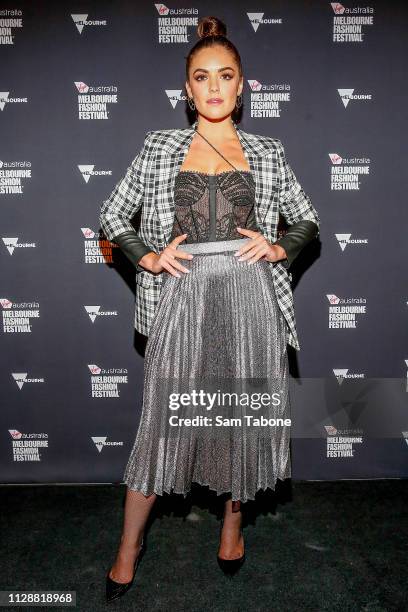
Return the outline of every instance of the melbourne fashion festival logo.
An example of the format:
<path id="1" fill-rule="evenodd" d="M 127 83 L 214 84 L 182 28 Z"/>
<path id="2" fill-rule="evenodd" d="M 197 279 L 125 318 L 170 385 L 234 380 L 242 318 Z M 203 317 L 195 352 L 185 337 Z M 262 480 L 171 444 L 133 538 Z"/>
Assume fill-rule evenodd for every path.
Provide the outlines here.
<path id="1" fill-rule="evenodd" d="M 88 14 L 71 14 L 71 17 L 76 27 L 79 34 L 82 34 L 85 26 L 107 26 L 107 20 L 88 20 Z"/>
<path id="2" fill-rule="evenodd" d="M 107 441 L 107 436 L 91 436 L 91 438 L 95 445 L 99 453 L 101 453 L 104 447 L 123 446 L 123 441 L 119 442 L 120 441 Z"/>
<path id="3" fill-rule="evenodd" d="M 359 43 L 363 42 L 365 33 L 363 27 L 373 25 L 374 8 L 370 7 L 355 7 L 349 8 L 340 3 L 333 2 L 330 3 L 334 13 L 333 20 L 333 42 L 342 43 L 352 42 L 353 43 Z"/>
<path id="4" fill-rule="evenodd" d="M 20 242 L 18 237 L 2 237 L 2 240 L 11 257 L 13 255 L 15 250 L 18 249 L 32 248 L 36 248 L 36 243 Z"/>
<path id="5" fill-rule="evenodd" d="M 251 117 L 258 118 L 281 117 L 282 103 L 290 102 L 291 98 L 290 84 L 264 84 L 257 80 L 248 79 L 248 83 L 251 91 L 250 103 Z"/>
<path id="6" fill-rule="evenodd" d="M 8 333 L 32 333 L 32 319 L 38 319 L 40 316 L 40 307 L 38 302 L 30 302 L 14 303 L 7 298 L 0 298 L 0 303 L 2 310 L 2 324 L 3 332 Z"/>
<path id="7" fill-rule="evenodd" d="M 366 298 L 340 298 L 333 294 L 327 294 L 327 298 L 329 302 L 329 329 L 348 328 L 357 328 L 357 316 L 366 314 Z"/>
<path id="8" fill-rule="evenodd" d="M 354 447 L 363 443 L 363 430 L 358 428 L 352 429 L 339 429 L 332 425 L 326 425 L 324 426 L 327 436 L 327 441 L 326 458 L 354 458 L 356 449 Z"/>
<path id="9" fill-rule="evenodd" d="M 31 162 L 27 161 L 19 161 L 7 162 L 3 160 L 0 160 L 0 194 L 11 195 L 22 195 L 25 185 L 25 179 L 32 179 L 31 168 Z"/>
<path id="10" fill-rule="evenodd" d="M 85 304 L 84 308 L 93 324 L 98 317 L 112 316 L 116 316 L 118 315 L 118 311 L 105 311 L 101 310 L 101 306 L 97 305 L 93 306 L 86 306 Z"/>
<path id="11" fill-rule="evenodd" d="M 20 104 L 29 102 L 27 97 L 10 97 L 10 92 L 8 91 L 2 91 L 4 92 L 0 92 L 0 111 L 4 111 L 6 107 L 6 105 L 11 104 Z"/>
<path id="12" fill-rule="evenodd" d="M 97 232 L 88 227 L 82 227 L 81 230 L 84 237 L 84 263 L 91 264 L 96 264 L 113 263 L 112 251 L 113 247 L 118 248 L 118 245 L 111 242 L 104 237 L 101 231 Z"/>
<path id="13" fill-rule="evenodd" d="M 345 108 L 346 108 L 351 100 L 356 101 L 365 101 L 372 100 L 372 94 L 354 94 L 354 88 L 352 89 L 337 89 L 337 90 Z"/>
<path id="14" fill-rule="evenodd" d="M 328 155 L 331 162 L 330 172 L 331 186 L 331 191 L 336 191 L 340 190 L 347 191 L 354 190 L 352 191 L 360 190 L 360 177 L 369 175 L 370 171 L 370 166 L 371 160 L 365 157 L 359 158 L 343 158 L 337 153 L 329 153 Z"/>
<path id="15" fill-rule="evenodd" d="M 112 170 L 95 170 L 95 165 L 88 164 L 86 165 L 82 164 L 78 164 L 78 168 L 85 182 L 88 183 L 91 177 L 96 176 L 112 176 Z"/>
<path id="16" fill-rule="evenodd" d="M 118 89 L 115 85 L 103 86 L 91 86 L 81 81 L 74 82 L 78 93 L 77 104 L 78 102 L 78 118 L 81 120 L 108 120 L 110 117 L 110 109 L 108 105 L 118 103 Z"/>
<path id="17" fill-rule="evenodd" d="M 333 372 L 335 376 L 339 386 L 341 386 L 345 380 L 350 379 L 354 380 L 357 379 L 364 379 L 365 377 L 364 373 L 357 373 L 349 372 L 349 368 L 340 368 L 342 369 L 337 368 L 333 368 Z"/>
<path id="18" fill-rule="evenodd" d="M 173 111 L 176 107 L 178 102 L 181 102 L 186 100 L 186 96 L 182 94 L 182 90 L 180 89 L 176 89 L 178 90 L 165 90 L 165 92 L 171 105 L 173 109 Z"/>
<path id="19" fill-rule="evenodd" d="M 28 378 L 28 373 L 12 373 L 11 375 L 20 390 L 22 390 L 23 386 L 28 383 L 45 383 L 44 378 Z"/>
<path id="20" fill-rule="evenodd" d="M 22 18 L 23 14 L 21 10 L 17 9 L 0 9 L 0 45 L 13 45 L 15 42 L 15 30 L 22 29 L 23 27 Z"/>
<path id="21" fill-rule="evenodd" d="M 193 7 L 183 8 L 170 8 L 165 5 L 157 2 L 155 6 L 159 15 L 158 20 L 158 42 L 162 44 L 183 43 L 190 43 L 190 35 L 189 28 L 193 28 L 194 33 L 198 23 L 198 9 Z"/>
<path id="22" fill-rule="evenodd" d="M 278 25 L 283 23 L 282 18 L 264 18 L 264 13 L 247 13 L 247 16 L 255 32 L 257 32 L 260 25 Z"/>
<path id="23" fill-rule="evenodd" d="M 124 368 L 119 369 L 115 368 L 108 369 L 104 369 L 95 364 L 88 364 L 88 367 L 91 374 L 91 397 L 100 398 L 119 398 L 119 384 L 128 384 L 128 370 Z"/>
<path id="24" fill-rule="evenodd" d="M 344 252 L 344 251 L 348 245 L 367 245 L 368 243 L 368 239 L 365 239 L 351 238 L 352 233 L 345 234 L 341 233 L 343 234 L 335 234 L 335 236 L 337 240 L 342 252 Z"/>
<path id="25" fill-rule="evenodd" d="M 42 458 L 40 451 L 45 448 L 48 448 L 48 433 L 23 433 L 15 429 L 8 429 L 12 442 L 12 446 L 13 460 L 21 462 L 40 462 Z"/>

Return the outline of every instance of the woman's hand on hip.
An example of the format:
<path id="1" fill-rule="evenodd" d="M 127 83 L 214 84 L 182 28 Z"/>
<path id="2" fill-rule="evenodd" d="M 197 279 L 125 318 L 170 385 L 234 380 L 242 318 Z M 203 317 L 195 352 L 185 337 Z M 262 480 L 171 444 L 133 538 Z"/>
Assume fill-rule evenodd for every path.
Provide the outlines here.
<path id="1" fill-rule="evenodd" d="M 278 245 L 271 244 L 262 233 L 256 231 L 243 228 L 236 228 L 240 233 L 252 239 L 246 244 L 234 253 L 234 256 L 239 257 L 238 261 L 248 261 L 248 264 L 252 264 L 261 259 L 264 259 L 269 262 L 275 262 L 286 258 L 286 252 L 284 248 Z"/>
<path id="2" fill-rule="evenodd" d="M 170 274 L 179 278 L 181 276 L 178 272 L 178 270 L 185 273 L 187 273 L 191 271 L 178 262 L 176 258 L 192 260 L 193 255 L 176 248 L 186 238 L 187 234 L 183 234 L 183 235 L 175 237 L 165 248 L 160 254 L 152 253 L 145 254 L 146 260 L 144 267 L 153 273 L 159 273 L 165 271 L 169 272 Z M 148 257 L 150 261 L 146 261 Z"/>

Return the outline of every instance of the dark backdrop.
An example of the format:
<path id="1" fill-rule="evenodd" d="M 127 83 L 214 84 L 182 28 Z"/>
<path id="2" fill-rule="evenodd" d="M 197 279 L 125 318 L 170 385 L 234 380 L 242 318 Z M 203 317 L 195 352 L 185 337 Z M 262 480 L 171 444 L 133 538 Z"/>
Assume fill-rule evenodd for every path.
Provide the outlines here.
<path id="1" fill-rule="evenodd" d="M 100 2 L 1 2 L 0 7 L 0 83 L 1 317 L 1 411 L 0 478 L 2 482 L 119 482 L 136 433 L 141 408 L 143 385 L 143 338 L 133 332 L 134 270 L 124 256 L 98 233 L 99 208 L 139 151 L 147 130 L 188 126 L 184 93 L 185 56 L 196 39 L 196 23 L 199 16 L 215 14 L 227 22 L 228 34 L 242 54 L 245 82 L 242 129 L 281 138 L 293 170 L 318 211 L 321 221 L 320 243 L 307 246 L 292 268 L 295 305 L 301 352 L 290 351 L 293 416 L 293 477 L 312 479 L 407 477 L 407 209 L 403 184 L 406 167 L 406 25 L 408 10 L 403 1 L 336 4 L 322 1 L 243 1 L 158 4 L 132 1 Z M 111 397 L 93 397 L 98 380 L 113 382 Z M 94 106 L 86 106 L 95 94 L 109 96 Z"/>

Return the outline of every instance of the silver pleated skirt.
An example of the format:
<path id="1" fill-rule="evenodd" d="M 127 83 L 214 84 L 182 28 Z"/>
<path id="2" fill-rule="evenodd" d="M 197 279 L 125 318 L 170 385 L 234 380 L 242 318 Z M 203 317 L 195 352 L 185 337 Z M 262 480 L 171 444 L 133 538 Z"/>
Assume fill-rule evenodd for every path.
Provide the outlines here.
<path id="1" fill-rule="evenodd" d="M 171 493 L 187 495 L 193 482 L 206 486 L 218 494 L 230 493 L 233 501 L 254 499 L 257 490 L 275 489 L 277 479 L 283 480 L 291 476 L 290 455 L 290 409 L 286 322 L 276 300 L 271 265 L 264 260 L 250 264 L 234 256 L 234 252 L 249 240 L 243 239 L 179 245 L 180 249 L 194 254 L 191 260 L 178 259 L 190 272 L 180 272 L 180 279 L 165 272 L 159 300 L 151 327 L 145 351 L 143 406 L 138 431 L 122 480 L 130 489 L 140 491 L 145 495 Z M 261 392 L 270 400 L 270 405 L 258 407 Z M 236 398 L 231 403 L 218 401 L 224 391 L 228 398 Z"/>

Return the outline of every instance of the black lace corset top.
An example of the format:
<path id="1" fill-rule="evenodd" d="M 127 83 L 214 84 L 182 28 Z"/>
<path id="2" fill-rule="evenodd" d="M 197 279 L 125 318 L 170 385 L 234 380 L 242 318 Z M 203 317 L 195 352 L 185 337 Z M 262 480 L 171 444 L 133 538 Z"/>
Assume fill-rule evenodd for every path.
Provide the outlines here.
<path id="1" fill-rule="evenodd" d="M 171 240 L 175 237 L 187 233 L 184 243 L 215 241 L 246 238 L 235 229 L 239 227 L 259 231 L 257 226 L 254 207 L 255 203 L 255 183 L 251 172 L 234 170 L 213 174 L 190 170 L 182 170 L 177 174 L 175 182 L 175 214 Z M 243 179 L 240 173 L 244 175 Z"/>

